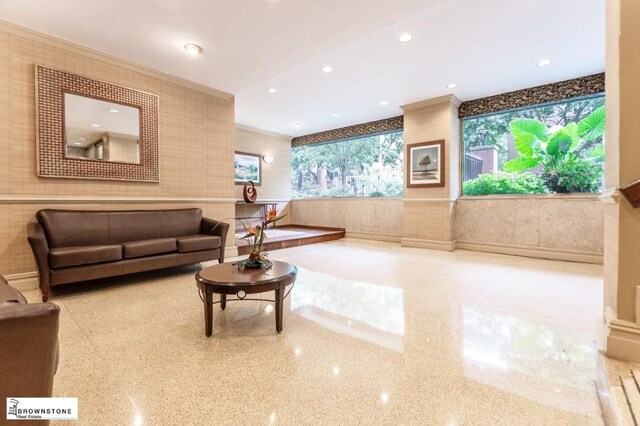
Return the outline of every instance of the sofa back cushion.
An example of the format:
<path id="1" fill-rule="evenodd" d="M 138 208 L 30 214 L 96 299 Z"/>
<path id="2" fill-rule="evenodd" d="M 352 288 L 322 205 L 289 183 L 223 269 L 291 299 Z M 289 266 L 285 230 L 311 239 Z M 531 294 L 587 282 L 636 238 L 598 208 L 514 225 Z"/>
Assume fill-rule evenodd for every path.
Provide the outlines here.
<path id="1" fill-rule="evenodd" d="M 109 213 L 109 219 L 111 230 L 111 240 L 114 244 L 126 242 L 162 238 L 162 222 L 160 213 L 157 211 L 114 211 Z"/>
<path id="2" fill-rule="evenodd" d="M 173 237 L 178 237 L 196 234 L 200 233 L 201 222 L 203 214 L 201 209 L 196 208 L 192 209 L 170 210 L 164 210 L 159 212 L 162 218 L 162 237 L 166 238 Z"/>
<path id="3" fill-rule="evenodd" d="M 50 247 L 70 247 L 104 245 L 151 239 L 177 237 L 196 234 L 200 233 L 202 210 L 197 208 L 191 209 L 135 211 L 80 211 L 47 209 L 41 210 L 36 213 L 37 220 L 42 224 Z"/>
<path id="4" fill-rule="evenodd" d="M 49 247 L 66 247 L 83 246 L 106 245 L 110 244 L 110 234 L 108 213 L 103 211 L 79 211 L 46 209 L 36 212 L 36 218 L 43 226 Z"/>

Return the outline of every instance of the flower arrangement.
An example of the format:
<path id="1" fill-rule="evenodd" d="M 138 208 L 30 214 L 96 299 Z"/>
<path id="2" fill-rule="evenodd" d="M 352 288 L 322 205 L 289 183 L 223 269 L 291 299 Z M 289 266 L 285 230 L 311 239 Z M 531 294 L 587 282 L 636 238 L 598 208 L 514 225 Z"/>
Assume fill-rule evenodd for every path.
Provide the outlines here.
<path id="1" fill-rule="evenodd" d="M 243 221 L 239 219 L 245 230 L 245 235 L 239 238 L 245 240 L 251 248 L 251 252 L 248 259 L 239 262 L 242 266 L 250 268 L 258 268 L 264 266 L 269 267 L 271 263 L 268 259 L 268 254 L 262 251 L 263 242 L 267 237 L 265 230 L 269 224 L 277 222 L 287 215 L 282 215 L 278 216 L 276 208 L 270 208 L 265 217 L 261 218 L 260 224 L 247 227 Z"/>
<path id="2" fill-rule="evenodd" d="M 221 221 L 222 222 L 228 219 L 233 219 L 239 221 L 243 226 L 246 234 L 238 239 L 244 239 L 252 249 L 248 258 L 233 264 L 244 268 L 255 269 L 264 267 L 269 268 L 273 265 L 268 259 L 268 253 L 263 252 L 263 243 L 267 236 L 265 230 L 269 225 L 278 221 L 286 216 L 286 214 L 278 216 L 276 208 L 268 208 L 266 216 L 260 218 L 259 224 L 252 226 L 247 226 L 243 220 L 248 218 L 226 218 Z M 215 230 L 218 225 L 217 225 L 211 230 Z"/>

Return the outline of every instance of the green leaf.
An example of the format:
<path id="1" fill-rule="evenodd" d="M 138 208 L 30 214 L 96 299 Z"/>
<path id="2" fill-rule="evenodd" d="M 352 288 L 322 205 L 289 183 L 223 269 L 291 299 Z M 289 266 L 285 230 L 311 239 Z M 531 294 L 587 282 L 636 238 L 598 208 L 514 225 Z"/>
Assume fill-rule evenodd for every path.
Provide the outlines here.
<path id="1" fill-rule="evenodd" d="M 573 139 L 569 133 L 564 129 L 560 129 L 553 134 L 550 138 L 547 147 L 547 152 L 549 155 L 554 157 L 563 155 L 568 152 L 572 144 Z"/>
<path id="2" fill-rule="evenodd" d="M 510 172 L 517 172 L 529 169 L 534 167 L 540 164 L 540 160 L 536 158 L 532 158 L 518 157 L 520 158 L 513 159 L 506 162 L 503 167 L 503 170 Z"/>
<path id="3" fill-rule="evenodd" d="M 605 106 L 602 106 L 594 111 L 578 123 L 579 134 L 585 141 L 592 141 L 604 135 L 605 129 L 605 121 L 606 117 L 605 110 Z"/>
<path id="4" fill-rule="evenodd" d="M 514 143 L 519 154 L 524 157 L 531 158 L 535 156 L 535 154 L 541 150 L 541 143 L 539 139 L 534 135 L 526 133 L 528 134 L 522 134 L 515 138 Z"/>
<path id="5" fill-rule="evenodd" d="M 534 136 L 538 139 L 542 141 L 547 141 L 549 136 L 549 132 L 547 126 L 543 123 L 539 121 L 531 119 L 520 119 L 511 121 L 509 125 L 511 132 L 516 139 L 524 134 L 529 134 Z"/>
<path id="6" fill-rule="evenodd" d="M 580 146 L 581 139 L 579 133 L 578 124 L 574 122 L 572 122 L 567 125 L 564 129 L 571 137 L 572 140 L 571 145 L 569 151 L 573 151 Z"/>
<path id="7" fill-rule="evenodd" d="M 588 156 L 592 161 L 597 162 L 601 162 L 605 161 L 605 147 L 601 145 L 593 149 Z"/>

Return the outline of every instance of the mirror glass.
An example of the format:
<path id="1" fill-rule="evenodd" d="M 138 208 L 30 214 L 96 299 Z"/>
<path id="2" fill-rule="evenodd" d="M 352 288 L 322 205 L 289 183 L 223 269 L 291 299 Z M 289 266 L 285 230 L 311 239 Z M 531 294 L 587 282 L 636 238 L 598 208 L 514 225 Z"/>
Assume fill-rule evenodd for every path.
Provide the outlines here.
<path id="1" fill-rule="evenodd" d="M 82 158 L 105 161 L 113 161 L 140 164 L 140 110 L 135 107 L 104 101 L 68 93 L 64 93 L 65 135 L 65 150 L 67 158 Z"/>

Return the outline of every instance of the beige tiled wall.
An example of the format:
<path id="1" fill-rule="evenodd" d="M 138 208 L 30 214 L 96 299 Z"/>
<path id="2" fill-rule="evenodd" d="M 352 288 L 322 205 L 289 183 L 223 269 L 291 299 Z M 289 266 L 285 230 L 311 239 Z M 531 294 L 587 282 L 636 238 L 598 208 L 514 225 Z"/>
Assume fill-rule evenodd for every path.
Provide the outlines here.
<path id="1" fill-rule="evenodd" d="M 606 170 L 607 196 L 614 192 L 616 188 L 640 179 L 640 143 L 640 122 L 637 117 L 640 94 L 640 61 L 637 51 L 640 40 L 640 27 L 636 24 L 640 18 L 640 4 L 634 1 L 620 0 L 609 0 L 607 4 L 607 62 L 606 85 L 607 89 L 606 106 L 607 111 L 606 140 Z M 640 306 L 636 306 L 640 282 L 640 209 L 634 209 L 623 198 L 606 197 L 605 216 L 605 258 L 604 262 L 605 294 L 605 311 L 610 311 L 618 319 L 636 324 L 634 336 L 627 336 L 618 342 L 619 348 L 612 350 L 619 356 L 640 362 L 640 315 Z M 635 339 L 634 346 L 636 353 L 631 356 L 628 352 L 630 342 L 619 343 L 626 339 Z"/>
<path id="2" fill-rule="evenodd" d="M 402 200 L 398 198 L 331 198 L 296 200 L 292 202 L 293 223 L 302 225 L 336 227 L 346 229 L 347 233 L 353 236 L 395 240 L 399 241 L 402 234 L 402 223 L 403 211 Z"/>
<path id="3" fill-rule="evenodd" d="M 262 170 L 262 185 L 257 187 L 258 201 L 263 200 L 274 201 L 278 202 L 278 212 L 288 215 L 277 224 L 291 224 L 291 137 L 245 128 L 236 128 L 235 138 L 237 151 L 273 156 L 274 160 L 270 165 L 261 160 Z M 242 215 L 248 210 L 249 215 L 258 215 L 258 209 L 240 207 L 238 213 Z M 235 198 L 242 201 L 242 185 L 235 185 Z"/>
<path id="4" fill-rule="evenodd" d="M 405 188 L 403 212 L 403 245 L 423 245 L 419 241 L 436 241 L 451 245 L 454 239 L 455 201 L 458 192 L 459 160 L 459 147 L 457 106 L 455 98 L 449 96 L 431 101 L 410 105 L 404 107 L 404 141 L 405 145 L 422 142 L 441 140 L 445 141 L 445 187 Z"/>
<path id="5" fill-rule="evenodd" d="M 596 195 L 589 197 L 555 197 L 551 196 L 502 198 L 496 197 L 460 198 L 457 203 L 455 227 L 455 235 L 458 242 L 501 244 L 511 246 L 524 246 L 542 248 L 577 250 L 599 253 L 603 251 L 603 207 Z"/>
<path id="6" fill-rule="evenodd" d="M 208 216 L 220 218 L 232 216 L 234 192 L 233 177 L 234 127 L 233 96 L 217 96 L 204 88 L 200 89 L 168 77 L 163 77 L 101 54 L 25 30 L 0 24 L 0 153 L 0 246 L 0 273 L 5 275 L 35 271 L 35 266 L 26 239 L 26 226 L 38 209 L 52 207 L 86 209 L 108 209 L 201 207 Z M 156 94 L 159 98 L 159 113 L 160 183 L 149 183 L 43 178 L 36 177 L 36 142 L 34 68 L 36 64 Z M 116 197 L 119 201 L 109 202 L 108 197 Z M 47 202 L 36 201 L 44 196 Z"/>

